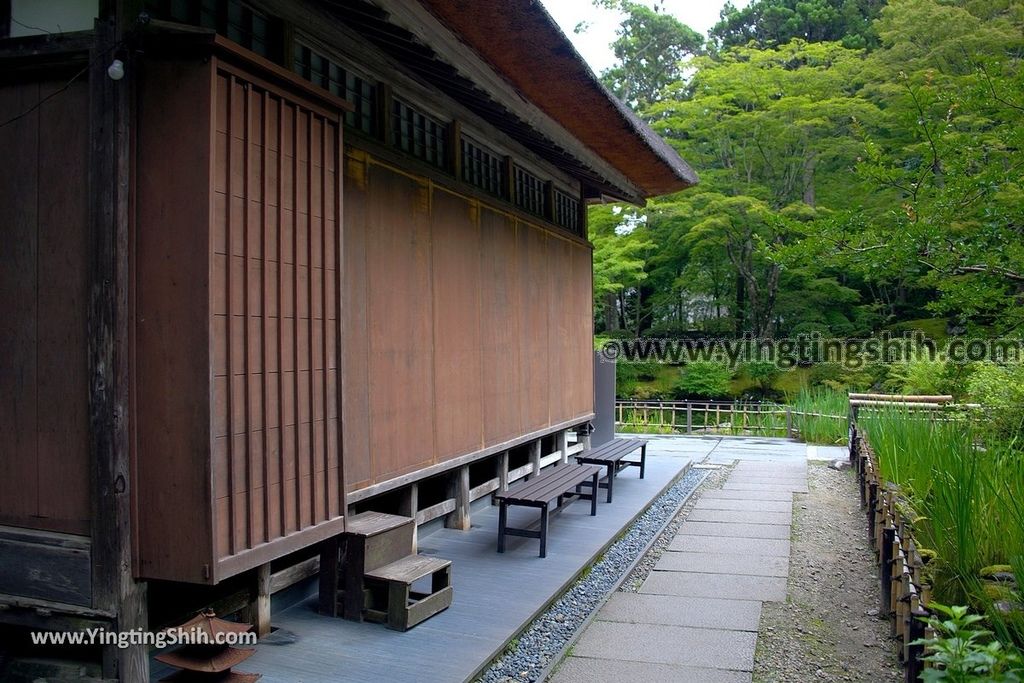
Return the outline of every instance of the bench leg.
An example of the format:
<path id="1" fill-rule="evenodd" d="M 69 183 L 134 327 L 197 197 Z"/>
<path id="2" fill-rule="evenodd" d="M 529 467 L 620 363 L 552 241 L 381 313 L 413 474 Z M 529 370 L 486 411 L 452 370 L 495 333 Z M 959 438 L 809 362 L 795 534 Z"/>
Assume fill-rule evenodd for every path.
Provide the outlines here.
<path id="1" fill-rule="evenodd" d="M 498 542 L 497 551 L 499 553 L 504 553 L 505 549 L 505 534 L 507 519 L 507 504 L 503 499 L 499 506 Z"/>
<path id="2" fill-rule="evenodd" d="M 541 509 L 540 547 L 540 558 L 546 558 L 546 549 L 548 530 L 548 508 L 545 504 Z"/>
<path id="3" fill-rule="evenodd" d="M 613 485 L 616 473 L 616 466 L 614 462 L 610 462 L 608 465 L 607 480 L 608 478 L 606 503 L 611 503 L 613 496 Z"/>
<path id="4" fill-rule="evenodd" d="M 595 472 L 593 475 L 592 482 L 591 509 L 591 516 L 596 516 L 597 512 L 597 504 L 599 488 L 599 472 Z"/>
<path id="5" fill-rule="evenodd" d="M 639 478 L 643 480 L 645 472 L 646 454 L 646 448 L 647 444 L 643 444 L 641 448 L 640 473 Z"/>

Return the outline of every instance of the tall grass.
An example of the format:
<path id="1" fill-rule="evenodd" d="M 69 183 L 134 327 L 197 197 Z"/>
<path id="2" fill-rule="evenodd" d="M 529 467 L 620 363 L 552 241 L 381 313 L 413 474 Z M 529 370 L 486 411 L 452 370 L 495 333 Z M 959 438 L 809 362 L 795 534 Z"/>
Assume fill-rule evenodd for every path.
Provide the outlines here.
<path id="1" fill-rule="evenodd" d="M 819 444 L 845 444 L 848 437 L 848 424 L 849 402 L 847 394 L 822 387 L 801 389 L 793 402 L 794 426 L 804 441 Z"/>
<path id="2" fill-rule="evenodd" d="M 882 478 L 898 486 L 915 515 L 915 536 L 924 547 L 935 552 L 935 559 L 928 563 L 937 602 L 948 604 L 968 604 L 998 616 L 992 608 L 993 602 L 1009 597 L 983 584 L 980 570 L 995 565 L 1011 565 L 1017 569 L 1018 580 L 1024 579 L 1024 459 L 1013 443 L 989 443 L 985 449 L 977 445 L 975 432 L 968 421 L 944 419 L 896 408 L 861 413 L 858 420 L 877 456 Z M 1018 643 L 1024 642 L 1024 625 L 1018 619 L 996 619 L 996 626 L 1014 634 Z"/>

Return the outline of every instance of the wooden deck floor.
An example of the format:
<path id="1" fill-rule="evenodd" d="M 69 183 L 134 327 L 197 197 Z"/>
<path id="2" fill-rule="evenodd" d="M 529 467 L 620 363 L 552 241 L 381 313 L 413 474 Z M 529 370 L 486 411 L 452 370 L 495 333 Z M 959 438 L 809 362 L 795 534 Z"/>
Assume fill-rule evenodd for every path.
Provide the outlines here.
<path id="1" fill-rule="evenodd" d="M 641 511 L 686 467 L 690 458 L 675 456 L 658 457 L 649 453 L 645 480 L 639 480 L 635 468 L 622 473 L 616 483 L 614 503 L 599 502 L 597 517 L 589 516 L 589 504 L 579 500 L 551 519 L 548 558 L 539 558 L 537 540 L 510 537 L 505 555 L 496 553 L 497 507 L 473 513 L 471 530 L 464 532 L 445 529 L 419 539 L 420 552 L 453 560 L 454 605 L 404 634 L 376 624 L 358 624 L 316 614 L 314 597 L 274 615 L 273 624 L 278 630 L 257 647 L 257 653 L 238 670 L 263 673 L 262 683 L 368 682 L 391 683 L 451 683 L 466 680 L 503 648 L 508 639 L 530 620 Z M 523 526 L 538 516 L 537 510 L 510 509 L 510 523 Z"/>

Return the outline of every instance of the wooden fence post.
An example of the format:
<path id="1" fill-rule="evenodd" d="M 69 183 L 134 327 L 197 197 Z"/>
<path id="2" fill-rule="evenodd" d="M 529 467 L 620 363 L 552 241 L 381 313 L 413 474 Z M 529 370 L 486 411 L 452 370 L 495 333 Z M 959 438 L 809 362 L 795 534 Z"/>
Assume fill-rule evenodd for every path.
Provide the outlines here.
<path id="1" fill-rule="evenodd" d="M 787 438 L 792 438 L 793 434 L 793 416 L 791 407 L 787 406 L 786 409 L 786 434 Z"/>
<path id="2" fill-rule="evenodd" d="M 692 434 L 693 429 L 692 420 L 692 404 L 687 401 L 686 408 L 686 434 Z"/>

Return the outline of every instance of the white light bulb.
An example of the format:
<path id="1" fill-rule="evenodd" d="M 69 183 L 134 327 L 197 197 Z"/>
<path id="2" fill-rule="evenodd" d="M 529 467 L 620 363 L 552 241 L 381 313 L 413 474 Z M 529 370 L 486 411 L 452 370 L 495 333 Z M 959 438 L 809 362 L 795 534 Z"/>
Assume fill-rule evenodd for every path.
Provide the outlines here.
<path id="1" fill-rule="evenodd" d="M 124 63 L 119 59 L 114 59 L 109 66 L 107 70 L 108 75 L 112 80 L 117 81 L 121 80 L 125 74 Z"/>

